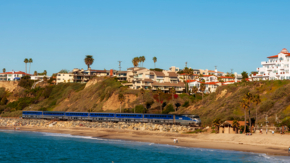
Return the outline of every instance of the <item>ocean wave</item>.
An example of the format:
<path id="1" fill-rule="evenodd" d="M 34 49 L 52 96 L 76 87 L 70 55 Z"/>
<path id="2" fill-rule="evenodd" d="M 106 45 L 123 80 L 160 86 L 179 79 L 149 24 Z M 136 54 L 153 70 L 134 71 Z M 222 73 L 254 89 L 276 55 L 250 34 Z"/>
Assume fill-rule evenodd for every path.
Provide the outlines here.
<path id="1" fill-rule="evenodd" d="M 81 136 L 68 134 L 54 133 L 48 133 L 44 132 L 44 133 L 42 132 L 41 134 L 45 136 L 49 136 L 60 137 L 75 138 L 86 139 L 103 140 L 106 140 L 104 139 L 98 138 L 90 136 Z"/>

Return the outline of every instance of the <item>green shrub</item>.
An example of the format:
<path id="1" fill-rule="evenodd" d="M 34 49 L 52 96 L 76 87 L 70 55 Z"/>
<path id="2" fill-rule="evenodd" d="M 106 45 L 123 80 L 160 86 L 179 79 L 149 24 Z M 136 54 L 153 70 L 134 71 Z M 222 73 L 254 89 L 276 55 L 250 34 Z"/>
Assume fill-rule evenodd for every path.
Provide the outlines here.
<path id="1" fill-rule="evenodd" d="M 136 106 L 135 107 L 135 113 L 146 113 L 146 107 L 145 109 L 143 105 L 138 105 Z"/>
<path id="2" fill-rule="evenodd" d="M 162 112 L 162 114 L 167 114 L 171 112 L 174 112 L 175 110 L 172 104 L 169 104 L 169 106 L 168 104 Z"/>
<path id="3" fill-rule="evenodd" d="M 185 103 L 181 106 L 187 108 L 189 105 L 189 101 L 185 101 Z"/>

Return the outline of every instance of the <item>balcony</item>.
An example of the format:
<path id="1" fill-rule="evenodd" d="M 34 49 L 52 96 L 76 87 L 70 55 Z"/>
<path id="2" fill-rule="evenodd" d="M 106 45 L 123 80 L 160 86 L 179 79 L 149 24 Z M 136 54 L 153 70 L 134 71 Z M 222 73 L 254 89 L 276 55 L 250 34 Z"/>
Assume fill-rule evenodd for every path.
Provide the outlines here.
<path id="1" fill-rule="evenodd" d="M 264 61 L 260 63 L 263 65 L 269 65 L 277 63 L 275 62 L 268 62 Z"/>

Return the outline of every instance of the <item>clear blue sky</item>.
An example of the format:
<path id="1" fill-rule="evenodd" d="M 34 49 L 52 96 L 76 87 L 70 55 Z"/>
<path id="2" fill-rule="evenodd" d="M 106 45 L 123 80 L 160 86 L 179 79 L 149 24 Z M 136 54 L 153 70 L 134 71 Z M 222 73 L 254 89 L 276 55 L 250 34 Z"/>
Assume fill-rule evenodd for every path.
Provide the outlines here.
<path id="1" fill-rule="evenodd" d="M 134 0 L 130 1 L 124 0 L 118 1 L 104 0 L 100 1 L 94 0 L 80 0 L 76 1 L 70 0 L 18 0 L 0 1 L 0 71 L 5 67 L 7 71 L 16 70 L 25 71 L 24 58 L 32 58 L 34 62 L 31 67 L 31 72 L 47 70 L 49 75 L 62 69 L 85 68 L 84 59 L 85 55 L 94 55 L 95 61 L 92 66 L 93 69 L 118 69 L 118 60 L 122 61 L 122 70 L 132 67 L 132 57 L 145 55 L 146 59 L 144 66 L 148 68 L 154 68 L 152 57 L 157 56 L 157 67 L 167 69 L 171 66 L 184 67 L 186 60 L 189 67 L 201 69 L 213 69 L 217 65 L 219 71 L 230 72 L 231 67 L 236 72 L 240 73 L 244 70 L 250 72 L 260 66 L 260 62 L 266 60 L 268 56 L 275 55 L 284 48 L 290 49 L 290 16 L 289 11 L 290 1 L 257 0 L 251 1 L 214 0 L 210 1 L 152 0 L 139 1 Z"/>

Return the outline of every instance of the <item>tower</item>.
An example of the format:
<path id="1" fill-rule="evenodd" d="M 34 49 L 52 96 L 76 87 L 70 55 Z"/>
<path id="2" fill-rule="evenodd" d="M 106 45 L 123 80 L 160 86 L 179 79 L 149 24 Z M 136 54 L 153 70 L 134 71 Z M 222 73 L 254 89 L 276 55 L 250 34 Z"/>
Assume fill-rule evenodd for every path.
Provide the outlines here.
<path id="1" fill-rule="evenodd" d="M 121 71 L 121 62 L 123 61 L 118 61 L 119 63 L 119 71 Z"/>

